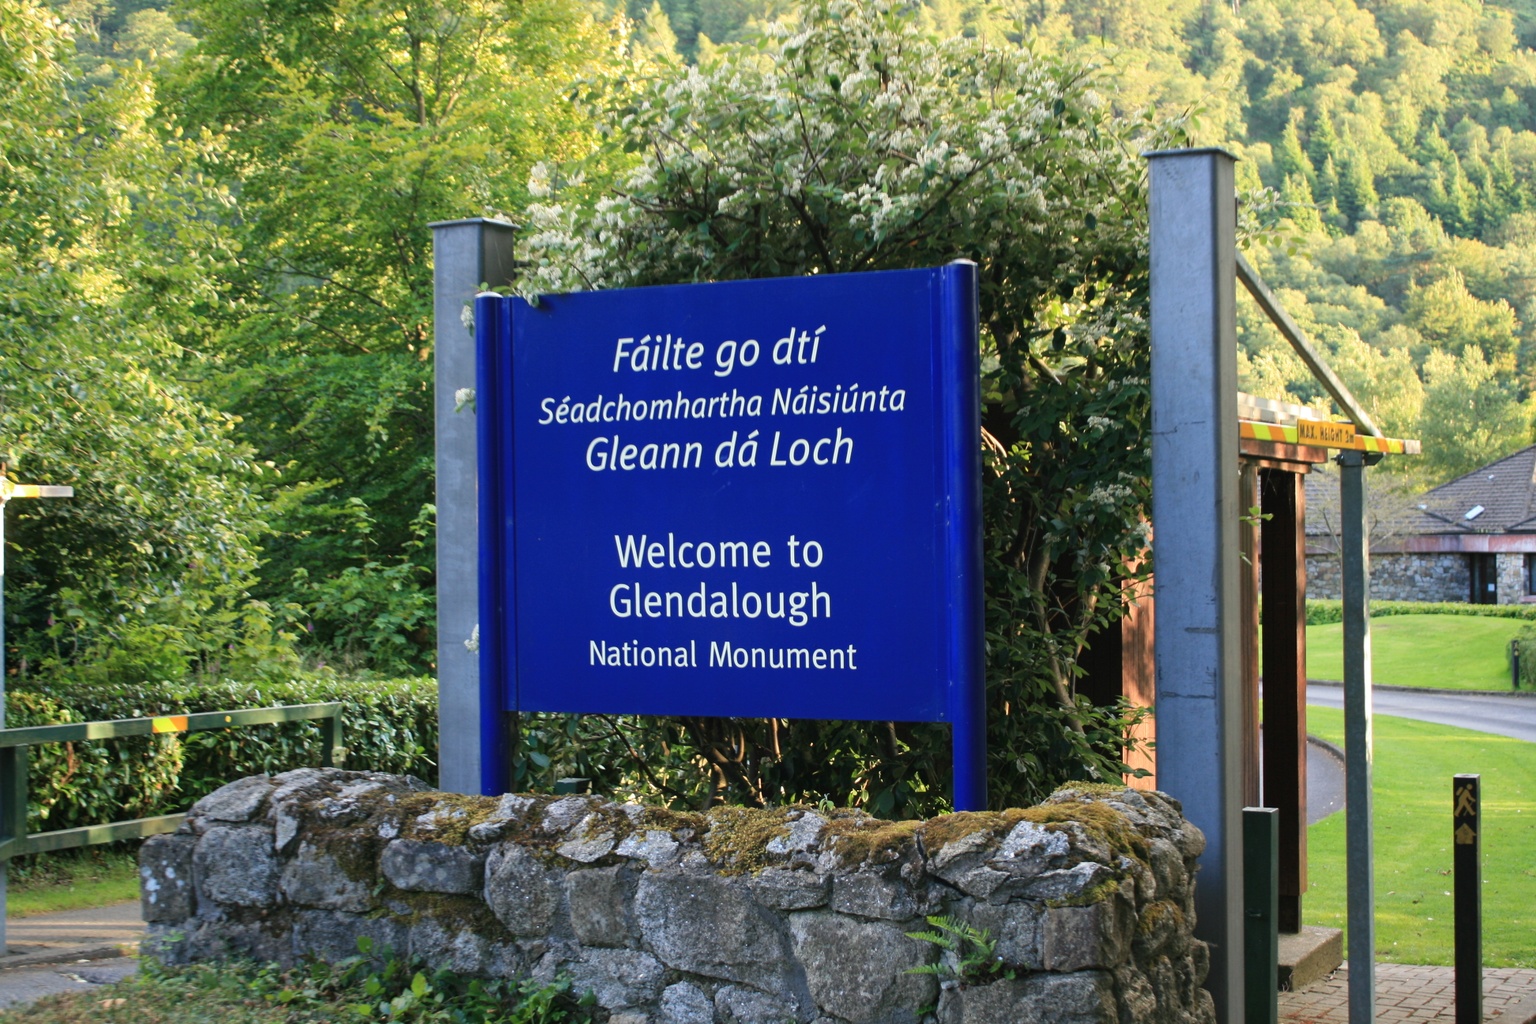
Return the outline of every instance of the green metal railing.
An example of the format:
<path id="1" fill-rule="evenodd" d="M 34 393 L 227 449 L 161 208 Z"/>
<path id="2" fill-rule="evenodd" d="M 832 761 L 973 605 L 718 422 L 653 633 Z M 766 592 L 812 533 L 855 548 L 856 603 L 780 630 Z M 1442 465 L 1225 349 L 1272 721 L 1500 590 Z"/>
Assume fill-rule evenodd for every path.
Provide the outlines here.
<path id="1" fill-rule="evenodd" d="M 322 732 L 322 766 L 334 766 L 342 741 L 341 702 L 104 721 L 0 729 L 0 873 L 10 858 L 25 854 L 68 849 L 172 832 L 185 820 L 185 812 L 33 834 L 27 833 L 28 775 L 28 747 L 39 744 L 181 733 L 301 721 L 320 721 Z"/>

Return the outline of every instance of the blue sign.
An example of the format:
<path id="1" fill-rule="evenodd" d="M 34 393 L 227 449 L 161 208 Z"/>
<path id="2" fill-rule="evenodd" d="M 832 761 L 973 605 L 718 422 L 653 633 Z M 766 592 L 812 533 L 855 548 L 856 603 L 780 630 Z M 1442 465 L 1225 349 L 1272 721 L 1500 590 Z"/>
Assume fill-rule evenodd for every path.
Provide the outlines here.
<path id="1" fill-rule="evenodd" d="M 596 713 L 929 721 L 956 721 L 973 732 L 981 716 L 981 587 L 979 394 L 975 266 L 960 262 L 934 269 L 646 288 L 542 297 L 537 305 L 493 295 L 476 300 L 481 544 L 481 666 L 483 685 L 500 710 Z"/>

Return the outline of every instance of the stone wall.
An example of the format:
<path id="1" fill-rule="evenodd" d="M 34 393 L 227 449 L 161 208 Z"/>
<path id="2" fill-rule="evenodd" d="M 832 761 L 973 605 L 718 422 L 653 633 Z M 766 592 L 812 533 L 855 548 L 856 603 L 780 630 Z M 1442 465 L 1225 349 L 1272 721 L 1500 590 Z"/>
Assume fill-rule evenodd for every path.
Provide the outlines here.
<path id="1" fill-rule="evenodd" d="M 1527 595 L 1527 583 L 1525 569 L 1525 553 L 1497 553 L 1496 558 L 1497 604 L 1512 604 L 1521 603 Z"/>
<path id="2" fill-rule="evenodd" d="M 917 1024 L 1214 1022 L 1204 944 L 1193 939 L 1193 873 L 1205 839 L 1168 796 L 1113 787 L 1067 788 L 1036 808 L 892 823 L 849 811 L 718 809 L 703 815 L 612 803 L 593 797 L 470 797 L 433 792 L 414 779 L 372 773 L 308 769 L 240 780 L 197 802 L 180 831 L 143 843 L 141 873 L 148 948 L 174 963 L 242 955 L 289 964 L 307 955 L 333 960 L 356 954 L 358 936 L 431 964 L 487 976 L 570 977 L 578 990 L 591 990 L 613 1024 Z M 957 978 L 953 956 L 911 936 L 929 915 L 947 915 L 989 933 L 1000 970 L 985 984 Z M 935 963 L 939 974 L 910 972 Z"/>
<path id="3" fill-rule="evenodd" d="M 1458 553 L 1372 553 L 1370 567 L 1371 599 L 1376 600 L 1467 602 L 1470 591 L 1470 574 L 1466 556 Z M 1335 554 L 1309 551 L 1307 555 L 1307 595 L 1314 598 L 1337 599 L 1342 598 L 1342 580 L 1339 560 Z"/>

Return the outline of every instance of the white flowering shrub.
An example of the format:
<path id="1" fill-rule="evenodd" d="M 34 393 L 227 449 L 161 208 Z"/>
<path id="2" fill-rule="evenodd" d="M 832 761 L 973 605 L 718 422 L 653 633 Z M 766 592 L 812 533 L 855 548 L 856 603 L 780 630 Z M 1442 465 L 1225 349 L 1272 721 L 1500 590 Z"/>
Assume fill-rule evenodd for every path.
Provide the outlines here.
<path id="1" fill-rule="evenodd" d="M 538 168 L 522 242 L 524 295 L 653 284 L 931 266 L 964 257 L 979 263 L 984 368 L 990 761 L 994 805 L 1029 803 L 1067 779 L 1119 774 L 1122 712 L 1092 707 L 1075 693 L 1081 656 L 1096 634 L 1122 616 L 1121 588 L 1144 547 L 1148 491 L 1145 170 L 1140 151 L 1178 142 L 1178 128 L 1115 120 L 1095 95 L 1091 71 L 1013 46 L 926 37 L 907 6 L 887 0 L 809 0 L 796 23 L 772 26 L 760 44 L 724 49 L 704 68 L 677 69 L 608 100 L 609 145 L 633 153 L 633 166 L 601 195 L 559 167 Z M 672 740 L 710 765 L 712 794 L 750 802 L 824 798 L 861 802 L 877 813 L 925 813 L 941 807 L 948 787 L 947 729 L 841 723 L 729 723 L 683 722 Z"/>

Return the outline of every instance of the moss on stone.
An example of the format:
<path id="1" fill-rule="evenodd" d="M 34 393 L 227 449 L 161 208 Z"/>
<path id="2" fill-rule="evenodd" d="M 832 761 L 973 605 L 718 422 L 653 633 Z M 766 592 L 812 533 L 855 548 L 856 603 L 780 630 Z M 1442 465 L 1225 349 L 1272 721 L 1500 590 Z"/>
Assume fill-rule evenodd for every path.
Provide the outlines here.
<path id="1" fill-rule="evenodd" d="M 1162 926 L 1165 921 L 1171 921 L 1175 930 L 1184 931 L 1184 914 L 1182 908 L 1171 900 L 1157 900 L 1146 906 L 1141 912 L 1137 927 L 1140 934 L 1148 936 Z"/>
<path id="2" fill-rule="evenodd" d="M 710 819 L 703 813 L 688 811 L 676 811 L 662 806 L 644 806 L 641 818 L 641 828 L 671 832 L 691 831 L 695 836 L 702 833 L 710 827 Z"/>
<path id="3" fill-rule="evenodd" d="M 585 820 L 588 825 L 582 837 L 590 839 L 602 834 L 606 834 L 612 837 L 616 843 L 622 841 L 637 830 L 636 824 L 623 809 L 623 805 L 612 803 L 602 803 L 591 807 Z"/>
<path id="4" fill-rule="evenodd" d="M 1108 798 L 1121 796 L 1130 790 L 1123 782 L 1111 783 L 1080 780 L 1066 783 L 1053 792 L 1049 800 L 1068 799 L 1076 797 Z"/>
<path id="5" fill-rule="evenodd" d="M 987 832 L 999 838 L 1014 827 L 1022 818 L 1022 812 L 1016 808 L 997 812 L 959 812 L 939 816 L 922 823 L 918 833 L 926 850 L 931 854 L 950 844 L 982 832 Z"/>
<path id="6" fill-rule="evenodd" d="M 824 833 L 825 841 L 843 865 L 852 866 L 862 863 L 886 863 L 900 859 L 914 842 L 923 822 L 914 820 L 900 821 L 887 821 L 862 815 L 837 817 L 830 821 Z"/>
<path id="7" fill-rule="evenodd" d="M 1085 907 L 1099 903 L 1121 892 L 1121 880 L 1117 878 L 1110 878 L 1086 889 L 1079 893 L 1046 901 L 1046 906 L 1054 908 L 1067 907 Z"/>
<path id="8" fill-rule="evenodd" d="M 468 930 L 483 936 L 492 936 L 505 930 L 482 898 L 470 895 L 407 891 L 391 888 L 389 901 L 404 905 L 408 910 L 403 913 L 397 910 L 389 914 L 394 918 L 413 925 L 429 919 L 438 921 L 455 930 Z"/>
<path id="9" fill-rule="evenodd" d="M 493 818 L 498 801 L 492 797 L 441 792 L 414 793 L 403 797 L 395 804 L 403 818 L 401 835 L 406 838 L 463 846 L 468 840 L 468 831 L 473 826 Z M 433 826 L 425 826 L 417 819 L 432 813 L 434 820 Z"/>
<path id="10" fill-rule="evenodd" d="M 711 809 L 707 815 L 708 829 L 703 838 L 704 851 L 709 860 L 716 865 L 722 874 L 759 873 L 769 860 L 767 845 L 773 839 L 787 835 L 789 830 L 788 809 L 764 809 L 724 806 Z"/>
<path id="11" fill-rule="evenodd" d="M 1120 812 L 1092 798 L 1124 793 L 1125 786 L 1091 783 L 1075 783 L 1053 793 L 1052 802 L 1030 808 L 1012 808 L 1001 811 L 958 812 L 922 821 L 883 821 L 858 812 L 834 812 L 825 835 L 843 864 L 899 860 L 915 837 L 930 856 L 950 844 L 984 831 L 999 840 L 1021 821 L 1031 821 L 1053 831 L 1067 831 L 1066 826 L 1072 822 L 1105 843 L 1112 852 L 1148 863 L 1149 851 L 1146 841 Z"/>
<path id="12" fill-rule="evenodd" d="M 1103 841 L 1112 852 L 1149 865 L 1150 851 L 1146 840 L 1122 813 L 1097 800 L 1065 799 L 1051 802 L 1020 810 L 1019 817 L 1054 831 L 1066 831 L 1066 825 L 1075 823 L 1091 835 Z"/>
<path id="13" fill-rule="evenodd" d="M 323 793 L 313 800 L 297 802 L 290 807 L 303 824 L 299 834 L 300 841 L 331 859 L 349 880 L 371 885 L 378 878 L 378 860 L 385 842 L 373 831 L 364 832 L 359 827 L 359 821 L 371 821 L 392 810 L 394 805 L 388 804 L 388 792 L 376 791 L 356 797 L 356 810 L 338 817 L 327 813 L 323 804 L 334 797 L 334 793 Z"/>
<path id="14" fill-rule="evenodd" d="M 383 841 L 371 835 L 358 836 L 355 832 L 340 832 L 327 838 L 319 836 L 312 830 L 305 835 L 305 840 L 313 843 L 331 858 L 349 880 L 371 884 L 377 879 L 379 858 L 382 852 Z"/>

